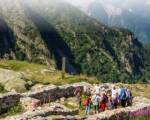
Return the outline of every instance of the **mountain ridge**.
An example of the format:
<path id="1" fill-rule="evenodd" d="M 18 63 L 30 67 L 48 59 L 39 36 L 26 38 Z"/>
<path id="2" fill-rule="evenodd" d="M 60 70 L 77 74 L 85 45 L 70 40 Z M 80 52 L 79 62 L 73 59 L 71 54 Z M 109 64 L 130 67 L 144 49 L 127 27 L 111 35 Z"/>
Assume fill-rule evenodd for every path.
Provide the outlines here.
<path id="1" fill-rule="evenodd" d="M 81 3 L 77 5 L 73 1 L 71 4 L 76 6 L 81 10 L 90 16 L 97 19 L 99 21 L 111 27 L 113 26 L 126 28 L 132 31 L 139 40 L 144 44 L 150 43 L 149 42 L 150 38 L 149 34 L 150 21 L 149 23 L 150 18 L 149 17 L 150 13 L 149 6 L 147 3 L 147 0 L 145 1 L 135 1 L 135 4 L 133 0 L 131 1 L 129 1 L 125 0 L 125 1 L 121 3 L 120 1 L 109 1 L 97 0 L 99 1 L 91 0 L 87 0 L 88 4 L 83 4 Z M 67 2 L 71 3 L 68 1 L 67 1 Z"/>
<path id="2" fill-rule="evenodd" d="M 15 43 L 14 47 L 12 51 L 15 56 L 16 57 L 12 59 L 26 60 L 31 62 L 42 63 L 52 65 L 50 61 L 55 61 L 56 68 L 61 70 L 62 57 L 66 57 L 67 61 L 66 69 L 71 73 L 81 73 L 85 74 L 89 76 L 96 76 L 100 80 L 106 82 L 110 81 L 117 82 L 121 81 L 126 82 L 134 82 L 141 79 L 143 72 L 142 70 L 146 71 L 145 61 L 144 60 L 146 55 L 145 50 L 142 45 L 134 36 L 131 32 L 125 29 L 115 28 L 110 28 L 102 24 L 95 19 L 89 17 L 76 8 L 67 4 L 63 2 L 55 1 L 46 1 L 42 2 L 39 0 L 34 0 L 26 1 L 16 0 L 8 7 L 1 4 L 2 11 L 0 12 L 2 17 L 6 22 L 12 31 L 15 39 Z M 11 1 L 9 0 L 4 1 L 8 3 Z M 13 12 L 10 8 L 14 8 Z M 11 10 L 11 15 L 7 14 L 10 12 Z M 30 4 L 33 2 L 35 4 Z M 10 57 L 12 55 L 9 53 Z M 146 79 L 144 77 L 142 80 Z"/>

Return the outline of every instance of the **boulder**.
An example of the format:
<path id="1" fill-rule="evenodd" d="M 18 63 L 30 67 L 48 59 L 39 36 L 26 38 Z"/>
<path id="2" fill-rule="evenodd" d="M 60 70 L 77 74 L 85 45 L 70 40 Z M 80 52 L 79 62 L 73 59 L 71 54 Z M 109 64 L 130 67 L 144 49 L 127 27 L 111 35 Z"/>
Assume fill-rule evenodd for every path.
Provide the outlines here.
<path id="1" fill-rule="evenodd" d="M 20 101 L 25 110 L 32 110 L 39 106 L 40 104 L 40 100 L 34 98 L 28 97 L 24 97 L 20 99 Z"/>
<path id="2" fill-rule="evenodd" d="M 0 68 L 0 83 L 3 84 L 4 84 L 9 81 L 14 79 L 21 78 L 21 74 L 17 72 L 15 72 L 11 70 L 4 69 Z"/>
<path id="3" fill-rule="evenodd" d="M 20 93 L 28 91 L 27 90 L 27 85 L 28 87 L 27 81 L 26 83 L 23 79 L 17 78 L 18 79 L 13 79 L 6 82 L 4 86 L 7 91 L 10 91 L 15 90 L 15 91 Z"/>

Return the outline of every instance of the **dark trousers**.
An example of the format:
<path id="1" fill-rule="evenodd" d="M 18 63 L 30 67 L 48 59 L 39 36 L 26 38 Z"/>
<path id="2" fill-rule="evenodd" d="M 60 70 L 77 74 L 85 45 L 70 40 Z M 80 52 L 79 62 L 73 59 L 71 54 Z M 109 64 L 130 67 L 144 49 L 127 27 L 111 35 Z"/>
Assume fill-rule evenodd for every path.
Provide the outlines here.
<path id="1" fill-rule="evenodd" d="M 98 113 L 99 111 L 99 105 L 95 105 L 93 106 L 94 108 L 95 115 L 97 111 Z"/>
<path id="2" fill-rule="evenodd" d="M 122 107 L 125 107 L 126 105 L 126 100 L 123 100 L 122 98 L 121 103 Z"/>

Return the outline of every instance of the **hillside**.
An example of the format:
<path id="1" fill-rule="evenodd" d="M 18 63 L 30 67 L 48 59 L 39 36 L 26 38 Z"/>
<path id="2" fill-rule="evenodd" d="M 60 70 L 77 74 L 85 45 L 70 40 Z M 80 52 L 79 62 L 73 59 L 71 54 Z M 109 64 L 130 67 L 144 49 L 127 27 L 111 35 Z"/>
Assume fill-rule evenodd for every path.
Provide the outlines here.
<path id="1" fill-rule="evenodd" d="M 121 81 L 124 82 L 133 82 L 146 79 L 147 75 L 143 76 L 143 73 L 148 74 L 147 70 L 149 66 L 149 62 L 145 62 L 147 56 L 149 56 L 146 51 L 141 44 L 134 36 L 131 32 L 125 29 L 115 28 L 110 28 L 102 24 L 96 20 L 89 17 L 74 7 L 64 2 L 56 0 L 57 1 L 27 0 L 26 1 L 20 0 L 15 0 L 11 5 L 11 0 L 6 0 L 0 3 L 0 14 L 1 18 L 0 23 L 1 28 L 0 33 L 0 37 L 2 41 L 0 44 L 1 54 L 1 58 L 10 59 L 26 60 L 31 62 L 47 64 L 51 67 L 56 67 L 57 69 L 61 69 L 61 63 L 62 57 L 66 57 L 67 59 L 66 71 L 70 73 L 82 73 L 89 76 L 96 76 L 100 80 L 104 82 L 112 81 L 117 82 Z"/>
<path id="2" fill-rule="evenodd" d="M 78 6 L 78 8 L 82 10 L 87 14 L 90 16 L 95 18 L 105 24 L 111 27 L 115 26 L 116 27 L 121 27 L 126 28 L 132 31 L 139 40 L 141 42 L 144 44 L 149 43 L 150 41 L 150 19 L 150 5 L 148 1 L 148 0 L 141 1 L 131 0 L 125 0 L 124 2 L 120 1 L 106 0 L 108 1 L 98 0 L 82 0 L 87 2 L 87 4 L 82 4 L 82 2 L 80 2 L 76 5 L 76 4 L 75 0 L 72 4 Z M 66 0 L 66 1 L 71 2 L 70 0 Z"/>

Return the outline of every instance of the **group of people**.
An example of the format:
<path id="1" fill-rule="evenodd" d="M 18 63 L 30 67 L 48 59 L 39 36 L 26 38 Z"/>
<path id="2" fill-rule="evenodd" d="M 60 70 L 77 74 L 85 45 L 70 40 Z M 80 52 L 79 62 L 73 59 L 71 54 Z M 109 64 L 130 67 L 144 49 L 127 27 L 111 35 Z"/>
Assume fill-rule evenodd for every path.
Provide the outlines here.
<path id="1" fill-rule="evenodd" d="M 86 91 L 84 92 L 85 96 L 86 96 L 84 100 L 82 101 L 81 99 L 80 95 L 81 96 L 80 92 L 76 92 L 78 93 L 77 96 L 80 107 L 82 103 L 83 101 L 83 104 L 85 107 L 85 112 L 88 116 L 89 113 L 90 115 L 91 109 L 93 109 L 95 114 L 106 110 L 106 109 L 108 110 L 115 109 L 121 104 L 122 107 L 124 107 L 132 105 L 132 101 L 133 97 L 131 92 L 130 90 L 125 88 L 122 86 L 117 89 L 114 85 L 113 87 L 110 91 L 106 91 L 105 88 L 102 88 L 97 84 L 94 89 L 94 92 L 91 92 L 91 88 L 86 88 Z"/>

